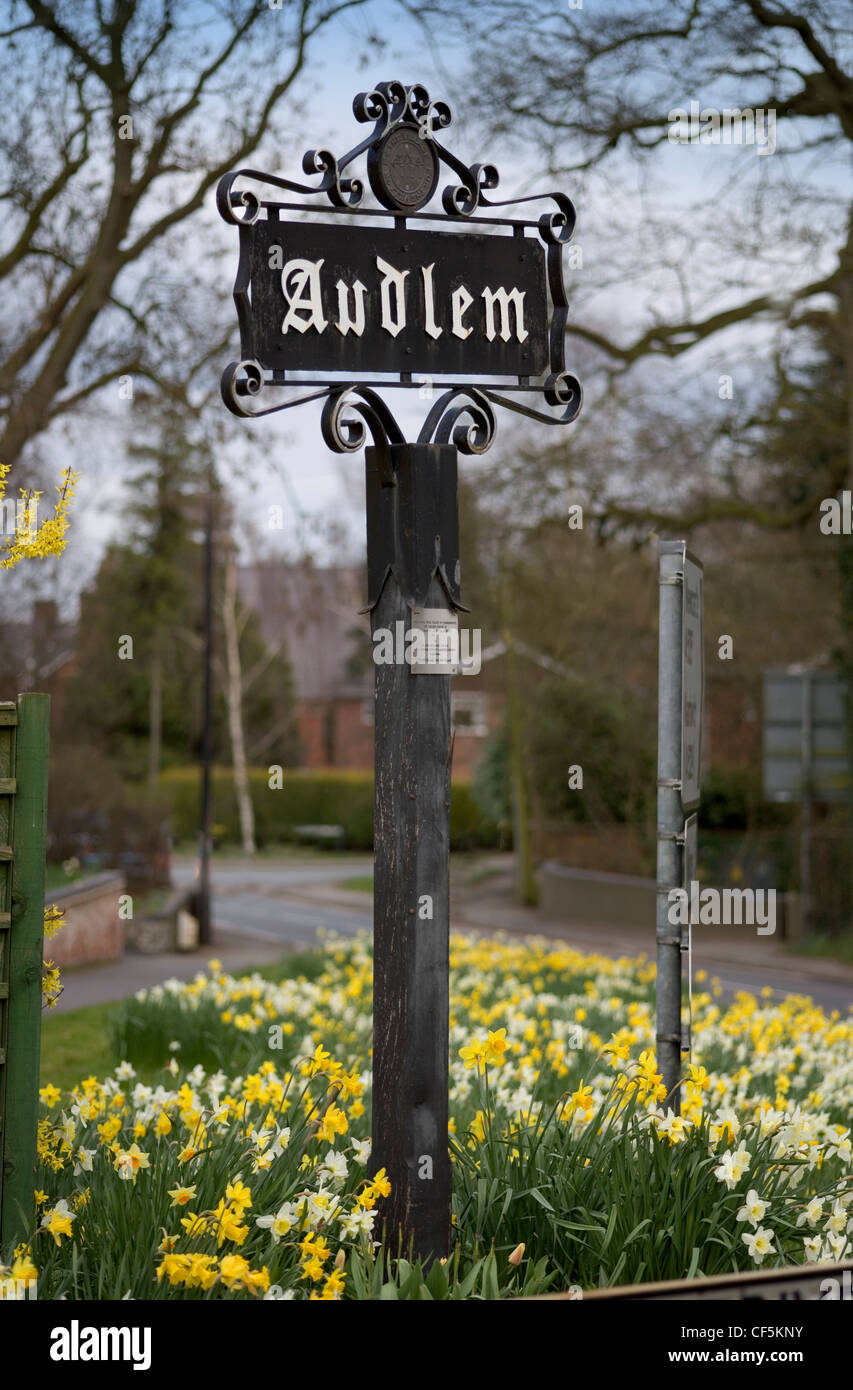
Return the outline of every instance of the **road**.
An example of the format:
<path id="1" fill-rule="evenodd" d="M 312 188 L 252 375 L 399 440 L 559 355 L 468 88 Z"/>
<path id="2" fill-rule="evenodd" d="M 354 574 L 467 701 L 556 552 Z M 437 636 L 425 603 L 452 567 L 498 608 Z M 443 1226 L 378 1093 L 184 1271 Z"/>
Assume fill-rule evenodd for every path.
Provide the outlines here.
<path id="1" fill-rule="evenodd" d="M 192 978 L 212 955 L 219 956 L 226 970 L 237 971 L 276 960 L 287 950 L 315 945 L 320 930 L 348 937 L 372 927 L 372 895 L 341 889 L 342 881 L 372 873 L 372 857 L 325 855 L 313 858 L 251 861 L 220 859 L 212 865 L 214 941 L 208 952 L 147 956 L 126 954 L 121 962 L 64 972 L 65 992 L 56 1007 L 61 1013 L 87 1004 L 112 1001 L 171 977 Z M 719 978 L 726 1000 L 742 989 L 755 993 L 768 986 L 776 999 L 791 993 L 808 994 L 825 1009 L 846 1013 L 853 1005 L 853 968 L 830 960 L 799 957 L 783 952 L 781 944 L 764 937 L 757 943 L 722 939 L 695 943 L 693 966 Z M 511 896 L 511 876 L 503 861 L 487 876 L 472 876 L 468 867 L 452 869 L 452 927 L 461 930 L 547 935 L 581 948 L 612 956 L 654 954 L 654 933 L 640 928 L 613 928 L 596 924 L 577 925 L 543 919 L 535 909 L 517 907 Z M 172 871 L 176 886 L 191 887 L 196 869 L 191 859 L 176 858 Z"/>
<path id="2" fill-rule="evenodd" d="M 215 924 L 231 933 L 286 946 L 314 944 L 318 928 L 347 936 L 372 926 L 372 900 L 369 894 L 335 893 L 334 884 L 372 872 L 372 857 L 342 863 L 325 861 L 287 864 L 259 861 L 249 867 L 237 860 L 214 865 Z M 739 942 L 722 942 L 710 950 L 705 940 L 695 943 L 693 970 L 705 969 L 719 979 L 727 998 L 742 990 L 757 992 L 768 986 L 777 998 L 792 993 L 807 993 L 825 1008 L 845 1011 L 853 1005 L 853 971 L 831 961 L 806 959 L 784 953 L 764 938 L 747 959 Z M 653 940 L 637 929 L 609 929 L 594 925 L 574 927 L 567 924 L 543 921 L 535 910 L 516 908 L 510 901 L 510 874 L 503 868 L 478 887 L 467 885 L 462 873 L 454 879 L 453 927 L 553 935 L 579 946 L 611 955 L 653 953 Z M 192 882 L 193 866 L 184 861 L 174 877 L 187 887 Z"/>
<path id="3" fill-rule="evenodd" d="M 340 862 L 335 860 L 294 863 L 258 860 L 249 866 L 243 861 L 222 861 L 213 865 L 212 876 L 214 927 L 232 934 L 278 944 L 283 948 L 316 944 L 318 930 L 322 929 L 342 935 L 353 935 L 372 926 L 372 898 L 369 893 L 345 895 L 353 902 L 340 905 L 326 900 L 327 894 L 319 901 L 311 897 L 311 889 L 332 888 L 344 880 L 373 873 L 372 855 Z M 172 877 L 178 887 L 189 887 L 195 882 L 195 868 L 190 860 L 175 860 Z"/>

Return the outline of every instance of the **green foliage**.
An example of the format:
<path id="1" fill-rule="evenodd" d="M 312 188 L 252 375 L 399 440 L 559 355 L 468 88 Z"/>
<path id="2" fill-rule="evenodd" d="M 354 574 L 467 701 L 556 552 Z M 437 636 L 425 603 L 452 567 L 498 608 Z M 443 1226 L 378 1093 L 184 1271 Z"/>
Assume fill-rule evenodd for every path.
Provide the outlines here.
<path id="1" fill-rule="evenodd" d="M 727 767 L 713 766 L 703 778 L 702 793 L 701 826 L 709 830 L 745 830 L 760 827 L 779 827 L 791 825 L 796 818 L 796 808 L 791 805 L 764 800 L 760 769 L 748 767 Z"/>
<path id="2" fill-rule="evenodd" d="M 624 694 L 605 692 L 588 682 L 551 679 L 542 682 L 532 694 L 527 723 L 529 730 L 530 781 L 548 818 L 588 822 L 643 820 L 654 795 L 655 776 L 654 719 L 638 707 L 638 702 Z M 583 794 L 568 787 L 568 767 L 580 763 L 583 771 Z"/>
<path id="3" fill-rule="evenodd" d="M 296 825 L 343 825 L 347 849 L 370 850 L 373 840 L 373 775 L 355 771 L 319 772 L 285 771 L 281 788 L 269 787 L 270 775 L 266 769 L 252 768 L 249 775 L 256 820 L 256 837 L 259 845 L 292 842 Z M 451 792 L 450 833 L 453 850 L 492 846 L 497 842 L 496 826 L 482 815 L 466 783 L 453 782 Z M 197 769 L 188 768 L 168 770 L 161 779 L 160 787 L 172 807 L 173 836 L 177 842 L 195 837 L 198 823 L 199 782 Z M 239 840 L 237 805 L 230 771 L 217 767 L 212 773 L 213 819 L 219 841 Z"/>
<path id="4" fill-rule="evenodd" d="M 65 1013 L 46 1012 L 42 1020 L 40 1063 L 40 1085 L 51 1083 L 68 1091 L 85 1076 L 92 1074 L 105 1074 L 115 1063 L 115 1058 L 121 1055 L 116 1049 L 111 1029 L 117 1009 L 115 1005 L 95 1005 Z M 158 1055 L 157 1064 L 162 1066 L 162 1057 Z"/>
<path id="5" fill-rule="evenodd" d="M 547 1259 L 524 1262 L 524 1267 L 510 1266 L 505 1256 L 499 1260 L 493 1247 L 487 1255 L 462 1261 L 462 1243 L 457 1243 L 449 1260 L 444 1263 L 436 1260 L 429 1265 L 410 1259 L 391 1259 L 382 1250 L 378 1254 L 354 1252 L 347 1266 L 353 1295 L 359 1300 L 376 1301 L 456 1301 L 461 1300 L 488 1301 L 506 1298 L 531 1297 L 547 1292 L 556 1278 L 556 1272 L 546 1273 Z"/>
<path id="6" fill-rule="evenodd" d="M 485 816 L 509 830 L 512 822 L 511 787 L 509 767 L 509 744 L 506 716 L 499 729 L 490 734 L 474 772 L 471 787 L 473 797 Z"/>
<path id="7" fill-rule="evenodd" d="M 558 1273 L 558 1286 L 601 1287 L 726 1273 L 754 1267 L 742 1235 L 745 1227 L 737 1218 L 749 1188 L 757 1188 L 768 1204 L 778 1249 L 770 1265 L 801 1263 L 804 1242 L 796 1221 L 800 1207 L 789 1182 L 792 1169 L 801 1171 L 806 1159 L 778 1159 L 776 1132 L 760 1137 L 756 1126 L 745 1127 L 740 1134 L 751 1155 L 750 1171 L 729 1190 L 712 1173 L 728 1147 L 724 1137 L 713 1144 L 705 1118 L 674 1147 L 649 1129 L 643 1109 L 630 1099 L 618 1117 L 614 1105 L 618 1093 L 612 1091 L 579 1134 L 561 1122 L 552 1105 L 535 1123 L 518 1125 L 512 1134 L 494 1120 L 494 1103 L 483 1081 L 484 1140 L 476 1147 L 450 1139 L 454 1160 L 454 1197 L 458 1226 L 503 1251 L 521 1242 Z M 815 1186 L 828 1195 L 837 1189 L 837 1165 Z"/>
<path id="8" fill-rule="evenodd" d="M 214 547 L 213 588 L 215 654 L 224 651 L 222 612 L 224 580 L 222 557 L 232 545 L 226 501 L 218 491 L 206 451 L 187 436 L 187 423 L 176 410 L 163 410 L 152 442 L 133 443 L 128 452 L 137 465 L 123 539 L 108 547 L 91 587 L 82 595 L 74 674 L 68 683 L 61 734 L 71 740 L 85 726 L 89 742 L 120 763 L 125 778 L 141 779 L 151 767 L 183 764 L 200 749 L 203 666 L 204 551 L 203 530 L 209 507 L 213 507 Z M 298 754 L 290 666 L 285 654 L 268 652 L 255 614 L 241 615 L 239 648 L 243 674 L 253 673 L 244 690 L 242 713 L 249 759 L 255 746 L 273 746 L 280 761 L 296 761 Z M 214 756 L 225 762 L 231 755 L 220 662 L 215 663 L 212 732 Z M 153 711 L 152 690 L 160 688 L 161 738 L 151 757 Z M 132 655 L 119 660 L 119 640 L 132 638 Z"/>

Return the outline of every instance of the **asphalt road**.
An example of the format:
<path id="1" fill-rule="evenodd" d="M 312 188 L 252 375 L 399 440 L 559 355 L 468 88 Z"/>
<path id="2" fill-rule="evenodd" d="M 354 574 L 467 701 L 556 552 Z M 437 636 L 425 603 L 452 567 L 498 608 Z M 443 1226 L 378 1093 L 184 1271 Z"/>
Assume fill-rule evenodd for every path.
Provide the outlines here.
<path id="1" fill-rule="evenodd" d="M 235 935 L 278 944 L 283 947 L 316 945 L 318 929 L 343 935 L 354 935 L 372 926 L 372 897 L 368 892 L 363 894 L 363 908 L 357 903 L 341 906 L 300 895 L 300 891 L 324 886 L 332 887 L 344 880 L 373 873 L 373 859 L 368 856 L 346 862 L 279 864 L 260 860 L 248 867 L 241 863 L 224 861 L 214 865 L 212 870 L 213 918 L 215 928 Z M 191 886 L 195 880 L 194 866 L 189 861 L 175 861 L 172 877 L 178 887 Z"/>
<path id="2" fill-rule="evenodd" d="M 65 989 L 56 1009 L 63 1012 L 88 1004 L 115 1000 L 171 977 L 192 978 L 212 955 L 220 957 L 226 970 L 236 971 L 273 961 L 287 951 L 316 945 L 319 930 L 347 937 L 371 928 L 372 896 L 340 890 L 341 881 L 372 873 L 372 857 L 323 856 L 311 860 L 218 860 L 212 867 L 214 943 L 207 952 L 153 956 L 125 955 L 122 962 L 63 972 Z M 776 999 L 791 993 L 808 994 L 825 1009 L 846 1013 L 853 1005 L 853 970 L 830 960 L 804 959 L 784 952 L 766 937 L 761 946 L 727 941 L 696 943 L 692 966 L 718 978 L 727 1000 L 741 989 L 756 993 L 768 986 Z M 519 908 L 512 903 L 509 874 L 504 870 L 478 884 L 458 874 L 452 897 L 452 924 L 455 929 L 549 935 L 578 947 L 614 956 L 654 953 L 654 935 L 638 928 L 611 928 L 588 924 L 577 926 L 543 919 L 534 909 Z M 177 886 L 188 887 L 194 882 L 195 866 L 190 859 L 175 859 L 172 875 Z"/>

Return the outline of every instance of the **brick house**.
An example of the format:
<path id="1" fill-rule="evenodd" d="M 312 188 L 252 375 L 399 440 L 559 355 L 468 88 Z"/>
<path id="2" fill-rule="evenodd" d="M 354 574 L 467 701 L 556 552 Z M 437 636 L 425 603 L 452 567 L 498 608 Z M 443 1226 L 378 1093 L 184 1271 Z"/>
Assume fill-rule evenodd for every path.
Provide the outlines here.
<path id="1" fill-rule="evenodd" d="M 363 565 L 315 567 L 308 563 L 264 560 L 240 567 L 238 578 L 241 599 L 257 613 L 262 635 L 270 648 L 284 647 L 292 668 L 298 728 L 304 767 L 373 770 L 373 665 L 368 614 L 359 613 L 365 602 L 365 579 Z M 486 736 L 498 721 L 502 699 L 495 696 L 493 677 L 485 665 L 478 676 L 454 678 L 452 685 L 452 715 L 454 734 L 453 774 L 469 778 L 480 757 Z"/>

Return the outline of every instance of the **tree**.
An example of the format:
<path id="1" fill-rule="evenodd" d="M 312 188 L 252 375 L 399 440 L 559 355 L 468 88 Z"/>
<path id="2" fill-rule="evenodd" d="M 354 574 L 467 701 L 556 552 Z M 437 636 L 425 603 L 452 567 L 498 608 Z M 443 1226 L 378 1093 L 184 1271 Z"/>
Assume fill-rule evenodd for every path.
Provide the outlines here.
<path id="1" fill-rule="evenodd" d="M 168 0 L 75 0 L 74 4 L 38 0 L 4 0 L 3 40 L 8 56 L 0 82 L 4 118 L 0 132 L 0 165 L 3 169 L 4 246 L 0 253 L 0 414 L 0 457 L 7 468 L 16 463 L 27 443 L 121 377 L 153 380 L 168 394 L 183 398 L 201 369 L 222 352 L 222 343 L 199 332 L 199 302 L 190 283 L 190 267 L 200 259 L 202 228 L 178 284 L 170 271 L 179 233 L 201 210 L 221 175 L 245 162 L 271 132 L 284 99 L 292 96 L 315 39 L 343 13 L 364 6 L 364 0 L 284 0 L 280 8 L 245 0 L 224 6 L 205 0 L 186 7 Z"/>
<path id="2" fill-rule="evenodd" d="M 206 442 L 194 435 L 186 414 L 175 406 L 158 414 L 147 439 L 140 419 L 139 438 L 127 451 L 137 463 L 125 516 L 124 539 L 108 547 L 94 582 L 83 596 L 76 648 L 76 673 L 67 692 L 68 729 L 85 727 L 90 738 L 121 765 L 129 779 L 140 778 L 145 765 L 150 783 L 157 782 L 163 761 L 185 763 L 192 758 L 200 739 L 203 578 L 201 531 L 213 498 L 214 549 L 225 561 L 213 568 L 214 668 L 219 695 L 214 700 L 212 728 L 214 756 L 223 757 L 230 747 L 246 845 L 253 843 L 246 762 L 274 743 L 280 757 L 291 760 L 295 751 L 292 681 L 284 646 L 268 649 L 261 636 L 257 616 L 240 601 L 237 589 L 237 558 L 228 503 L 216 485 Z"/>

